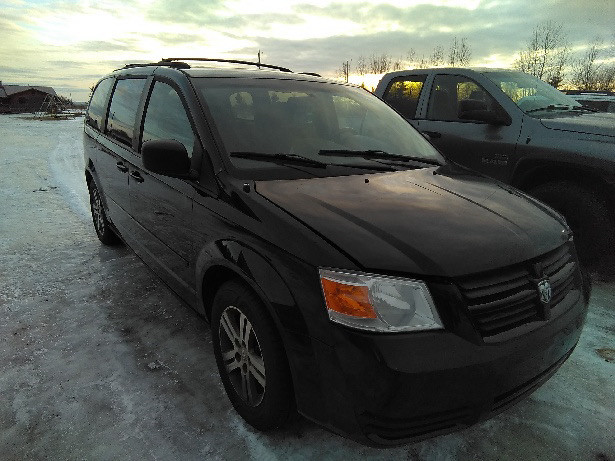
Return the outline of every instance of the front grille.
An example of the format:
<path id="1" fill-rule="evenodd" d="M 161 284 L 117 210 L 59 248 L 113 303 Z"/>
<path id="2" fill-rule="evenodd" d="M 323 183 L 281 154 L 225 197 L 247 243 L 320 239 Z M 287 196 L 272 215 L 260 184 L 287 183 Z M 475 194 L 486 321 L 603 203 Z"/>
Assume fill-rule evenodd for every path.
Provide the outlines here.
<path id="1" fill-rule="evenodd" d="M 551 310 L 561 302 L 575 287 L 575 279 L 576 263 L 567 244 L 536 259 L 499 270 L 458 279 L 457 284 L 466 302 L 470 316 L 483 337 L 493 336 L 531 322 L 549 318 Z M 550 281 L 552 295 L 550 303 L 546 305 L 541 302 L 537 285 L 539 281 L 546 278 Z"/>
<path id="2" fill-rule="evenodd" d="M 465 407 L 411 418 L 394 418 L 377 416 L 367 413 L 363 413 L 359 418 L 364 430 L 368 434 L 372 434 L 384 439 L 391 440 L 398 440 L 422 437 L 426 435 L 444 431 L 450 431 L 460 427 L 469 425 L 469 421 L 472 415 L 468 407 Z"/>

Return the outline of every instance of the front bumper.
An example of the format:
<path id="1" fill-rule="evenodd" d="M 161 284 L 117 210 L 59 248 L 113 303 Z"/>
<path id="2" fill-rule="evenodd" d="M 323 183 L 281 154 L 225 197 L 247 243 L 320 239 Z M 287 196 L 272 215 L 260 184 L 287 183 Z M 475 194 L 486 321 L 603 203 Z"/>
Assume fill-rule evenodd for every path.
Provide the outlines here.
<path id="1" fill-rule="evenodd" d="M 318 369 L 320 396 L 325 399 L 318 415 L 313 409 L 299 408 L 305 415 L 336 432 L 365 444 L 375 446 L 399 445 L 454 431 L 491 417 L 510 406 L 537 388 L 551 376 L 572 352 L 579 338 L 587 310 L 587 301 L 577 290 L 573 290 L 568 301 L 562 302 L 559 314 L 536 327 L 498 341 L 487 342 L 446 330 L 440 331 L 390 335 L 361 332 L 333 325 L 333 346 L 312 340 Z"/>

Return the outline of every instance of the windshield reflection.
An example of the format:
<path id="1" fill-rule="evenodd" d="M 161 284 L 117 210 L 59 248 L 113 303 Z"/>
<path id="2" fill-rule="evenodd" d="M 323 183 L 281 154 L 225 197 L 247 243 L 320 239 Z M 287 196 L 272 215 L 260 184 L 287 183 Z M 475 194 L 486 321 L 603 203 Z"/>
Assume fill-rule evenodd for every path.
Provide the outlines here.
<path id="1" fill-rule="evenodd" d="M 194 83 L 200 91 L 212 115 L 227 152 L 250 152 L 273 155 L 292 155 L 321 161 L 329 161 L 318 154 L 323 151 L 381 151 L 396 155 L 425 159 L 433 163 L 445 163 L 439 153 L 401 117 L 380 100 L 362 89 L 326 82 L 268 79 L 252 79 L 194 78 Z M 243 169 L 271 168 L 271 163 L 264 165 L 266 159 L 244 156 L 230 156 L 234 165 Z M 341 164 L 375 164 L 360 156 L 339 155 L 332 158 L 330 163 Z"/>
<path id="2" fill-rule="evenodd" d="M 488 71 L 483 74 L 498 85 L 507 96 L 522 110 L 528 114 L 544 111 L 565 110 L 577 109 L 583 107 L 577 101 L 548 84 L 537 78 L 521 72 L 513 71 Z"/>

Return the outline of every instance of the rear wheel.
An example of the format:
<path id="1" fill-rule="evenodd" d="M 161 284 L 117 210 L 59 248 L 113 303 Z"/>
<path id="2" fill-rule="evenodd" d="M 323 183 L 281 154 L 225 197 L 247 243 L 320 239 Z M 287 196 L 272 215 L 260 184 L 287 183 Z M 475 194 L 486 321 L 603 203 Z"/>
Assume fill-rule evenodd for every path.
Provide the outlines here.
<path id="1" fill-rule="evenodd" d="M 214 351 L 220 375 L 227 394 L 232 404 L 241 417 L 255 428 L 263 431 L 282 426 L 289 420 L 293 413 L 294 400 L 289 369 L 282 343 L 276 328 L 260 300 L 248 287 L 237 281 L 231 281 L 224 284 L 218 291 L 213 301 L 212 316 L 212 334 Z"/>
<path id="2" fill-rule="evenodd" d="M 610 270 L 615 263 L 615 253 L 614 249 L 615 233 L 612 213 L 605 198 L 598 192 L 569 181 L 558 181 L 541 185 L 530 191 L 531 195 L 551 206 L 564 215 L 574 234 L 575 245 L 581 262 L 590 270 L 602 272 Z"/>
<path id="3" fill-rule="evenodd" d="M 102 198 L 93 180 L 88 185 L 89 190 L 91 211 L 94 227 L 98 237 L 101 242 L 106 245 L 114 245 L 119 243 L 120 241 L 119 237 L 115 234 L 106 215 Z"/>

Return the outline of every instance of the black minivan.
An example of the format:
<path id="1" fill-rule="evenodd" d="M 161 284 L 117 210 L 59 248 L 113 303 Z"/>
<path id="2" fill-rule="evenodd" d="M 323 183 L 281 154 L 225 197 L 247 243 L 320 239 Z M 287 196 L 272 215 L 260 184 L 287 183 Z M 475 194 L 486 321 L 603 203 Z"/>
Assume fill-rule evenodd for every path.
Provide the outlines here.
<path id="1" fill-rule="evenodd" d="M 396 445 L 450 432 L 497 414 L 543 384 L 570 355 L 580 337 L 590 292 L 579 268 L 571 231 L 559 214 L 515 189 L 449 162 L 416 130 L 378 98 L 358 87 L 261 64 L 258 69 L 193 66 L 184 60 L 167 60 L 152 64 L 129 65 L 99 80 L 91 97 L 84 129 L 85 164 L 95 230 L 103 244 L 114 244 L 121 238 L 183 299 L 211 322 L 215 357 L 226 393 L 239 415 L 261 431 L 282 426 L 296 411 L 333 431 L 372 446 Z"/>

